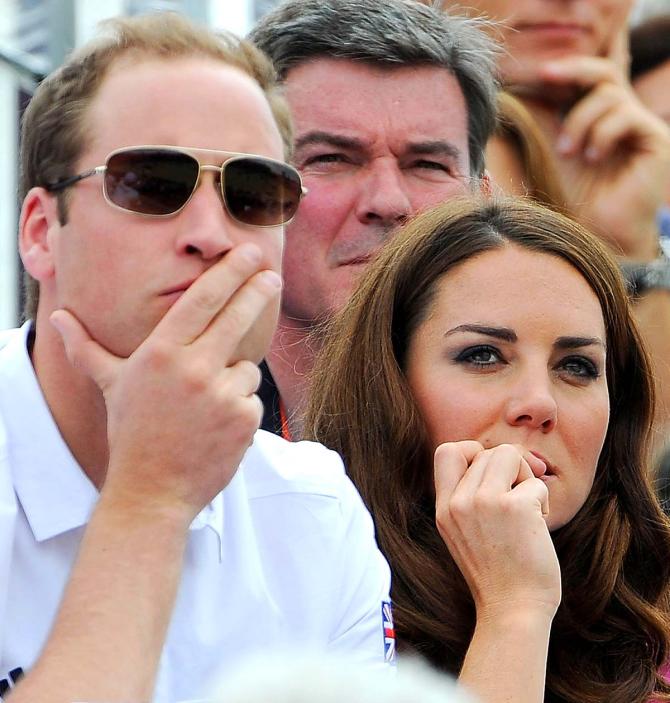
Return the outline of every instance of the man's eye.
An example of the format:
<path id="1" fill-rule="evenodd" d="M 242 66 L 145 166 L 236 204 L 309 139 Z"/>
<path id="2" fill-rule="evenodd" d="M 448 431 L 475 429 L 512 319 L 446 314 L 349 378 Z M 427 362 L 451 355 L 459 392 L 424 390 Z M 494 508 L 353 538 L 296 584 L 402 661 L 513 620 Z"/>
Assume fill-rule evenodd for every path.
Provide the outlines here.
<path id="1" fill-rule="evenodd" d="M 452 168 L 447 164 L 441 162 L 437 162 L 428 160 L 418 160 L 413 162 L 411 166 L 415 168 L 430 170 L 441 171 L 447 173 L 452 173 Z"/>
<path id="2" fill-rule="evenodd" d="M 350 160 L 345 155 L 337 153 L 327 153 L 323 154 L 318 154 L 310 156 L 304 160 L 304 166 L 333 163 L 346 163 Z"/>
<path id="3" fill-rule="evenodd" d="M 455 361 L 476 367 L 490 367 L 503 361 L 500 352 L 494 347 L 486 345 L 473 346 L 463 350 L 456 356 Z"/>

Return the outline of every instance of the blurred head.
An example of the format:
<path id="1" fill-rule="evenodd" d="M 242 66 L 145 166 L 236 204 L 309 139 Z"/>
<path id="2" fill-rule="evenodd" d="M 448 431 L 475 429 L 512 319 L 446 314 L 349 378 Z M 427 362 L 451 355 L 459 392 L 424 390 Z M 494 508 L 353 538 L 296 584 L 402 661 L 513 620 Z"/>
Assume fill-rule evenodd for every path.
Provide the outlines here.
<path id="1" fill-rule="evenodd" d="M 213 32 L 193 24 L 178 14 L 155 13 L 142 17 L 113 19 L 106 22 L 99 36 L 73 53 L 62 66 L 47 77 L 37 89 L 23 117 L 21 140 L 19 197 L 23 200 L 31 188 L 44 186 L 75 174 L 77 164 L 102 127 L 92 120 L 91 107 L 112 69 L 128 61 L 195 59 L 210 60 L 243 73 L 258 86 L 268 104 L 284 144 L 285 155 L 289 155 L 292 142 L 291 126 L 287 107 L 279 92 L 271 65 L 254 47 L 229 34 Z M 35 317 L 39 295 L 38 283 L 29 275 L 25 276 L 26 302 L 23 316 L 27 319 Z M 68 221 L 68 202 L 71 191 L 67 189 L 57 195 L 58 215 L 62 225 Z M 203 108 L 193 104 L 193 113 Z"/>
<path id="2" fill-rule="evenodd" d="M 505 84 L 524 85 L 534 73 L 538 64 L 571 55 L 606 56 L 610 54 L 620 33 L 624 30 L 634 0 L 499 0 L 471 0 L 467 6 L 491 19 L 502 22 L 501 31 L 506 50 L 501 59 L 500 68 Z M 454 3 L 447 0 L 442 5 L 447 7 Z"/>
<path id="3" fill-rule="evenodd" d="M 285 88 L 295 125 L 295 164 L 303 174 L 309 194 L 287 232 L 283 310 L 284 320 L 308 327 L 328 317 L 346 302 L 360 273 L 399 224 L 416 213 L 456 195 L 478 189 L 484 166 L 484 148 L 494 125 L 494 46 L 473 20 L 450 16 L 414 2 L 402 0 L 289 0 L 264 17 L 252 33 L 251 39 L 272 58 Z"/>
<path id="4" fill-rule="evenodd" d="M 108 27 L 109 33 L 87 45 L 39 87 L 24 117 L 22 149 L 22 191 L 24 198 L 20 229 L 20 250 L 26 270 L 39 285 L 38 325 L 53 309 L 63 307 L 73 312 L 98 342 L 115 353 L 126 357 L 142 342 L 173 303 L 197 277 L 240 243 L 253 242 L 261 251 L 263 267 L 280 271 L 283 240 L 281 225 L 261 228 L 236 219 L 222 196 L 219 171 L 210 168 L 201 172 L 190 200 L 179 211 L 160 216 L 119 209 L 102 194 L 112 168 L 54 191 L 52 184 L 106 164 L 109 155 L 121 148 L 166 144 L 194 157 L 194 166 L 221 167 L 236 152 L 282 160 L 291 138 L 285 105 L 276 92 L 272 68 L 258 50 L 230 35 L 215 35 L 176 15 L 159 15 L 114 20 Z M 268 309 L 239 352 L 259 361 L 264 355 L 276 322 L 277 310 Z M 163 168 L 154 160 L 124 172 L 115 189 L 133 191 L 138 182 Z M 27 315 L 34 315 L 34 295 Z M 173 192 L 159 191 L 165 198 Z"/>

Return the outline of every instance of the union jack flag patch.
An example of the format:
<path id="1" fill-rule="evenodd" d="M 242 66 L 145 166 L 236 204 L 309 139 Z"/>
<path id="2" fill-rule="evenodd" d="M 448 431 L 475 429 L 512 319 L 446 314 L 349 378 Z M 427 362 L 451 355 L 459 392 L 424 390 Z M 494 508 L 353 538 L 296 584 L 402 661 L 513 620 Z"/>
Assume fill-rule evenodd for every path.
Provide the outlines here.
<path id="1" fill-rule="evenodd" d="M 384 645 L 384 658 L 387 663 L 394 663 L 396 654 L 396 641 L 391 602 L 386 601 L 382 601 L 382 605 L 381 610 L 383 627 Z"/>

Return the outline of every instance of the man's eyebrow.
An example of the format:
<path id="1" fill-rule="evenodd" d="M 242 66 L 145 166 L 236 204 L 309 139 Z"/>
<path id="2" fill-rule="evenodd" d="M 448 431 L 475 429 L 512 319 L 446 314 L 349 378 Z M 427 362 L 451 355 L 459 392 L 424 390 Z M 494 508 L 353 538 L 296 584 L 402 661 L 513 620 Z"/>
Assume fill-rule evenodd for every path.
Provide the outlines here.
<path id="1" fill-rule="evenodd" d="M 446 337 L 459 332 L 473 332 L 512 343 L 518 340 L 516 333 L 509 328 L 475 324 L 463 324 L 449 330 L 443 335 Z"/>
<path id="2" fill-rule="evenodd" d="M 315 130 L 306 133 L 295 139 L 295 150 L 314 144 L 321 144 L 346 149 L 364 149 L 365 145 L 361 140 L 354 138 L 328 132 Z"/>
<path id="3" fill-rule="evenodd" d="M 559 349 L 567 350 L 590 346 L 599 346 L 606 350 L 606 345 L 603 340 L 598 337 L 579 337 L 565 336 L 557 339 L 553 346 Z"/>
<path id="4" fill-rule="evenodd" d="M 462 157 L 462 153 L 460 149 L 453 144 L 449 142 L 441 140 L 432 140 L 410 143 L 406 151 L 409 153 L 441 156 L 445 156 L 460 162 Z"/>
<path id="5" fill-rule="evenodd" d="M 337 148 L 362 151 L 368 148 L 366 143 L 357 138 L 320 130 L 313 130 L 295 138 L 295 149 L 298 150 L 310 145 L 327 145 Z M 462 151 L 450 142 L 442 140 L 425 140 L 427 141 L 411 142 L 407 144 L 405 152 L 411 154 L 433 155 L 446 157 L 458 161 L 462 158 Z"/>

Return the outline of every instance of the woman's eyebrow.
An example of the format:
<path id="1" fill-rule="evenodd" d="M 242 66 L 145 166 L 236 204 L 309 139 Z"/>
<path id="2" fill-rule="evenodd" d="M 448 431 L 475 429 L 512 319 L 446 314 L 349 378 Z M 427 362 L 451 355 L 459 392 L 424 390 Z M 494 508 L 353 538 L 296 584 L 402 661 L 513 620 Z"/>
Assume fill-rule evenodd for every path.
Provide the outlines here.
<path id="1" fill-rule="evenodd" d="M 567 350 L 589 346 L 599 346 L 606 350 L 606 346 L 602 339 L 598 337 L 563 336 L 557 339 L 553 346 L 559 349 Z"/>
<path id="2" fill-rule="evenodd" d="M 510 328 L 476 324 L 462 324 L 447 331 L 444 336 L 446 337 L 459 332 L 473 332 L 512 343 L 517 342 L 518 338 L 515 332 Z M 606 350 L 606 345 L 601 338 L 597 337 L 575 336 L 561 336 L 552 344 L 555 348 L 566 350 L 580 348 L 590 346 L 599 346 Z"/>
<path id="3" fill-rule="evenodd" d="M 510 328 L 476 324 L 463 324 L 449 330 L 443 335 L 446 337 L 458 332 L 472 332 L 509 342 L 516 342 L 518 338 L 515 332 Z"/>

